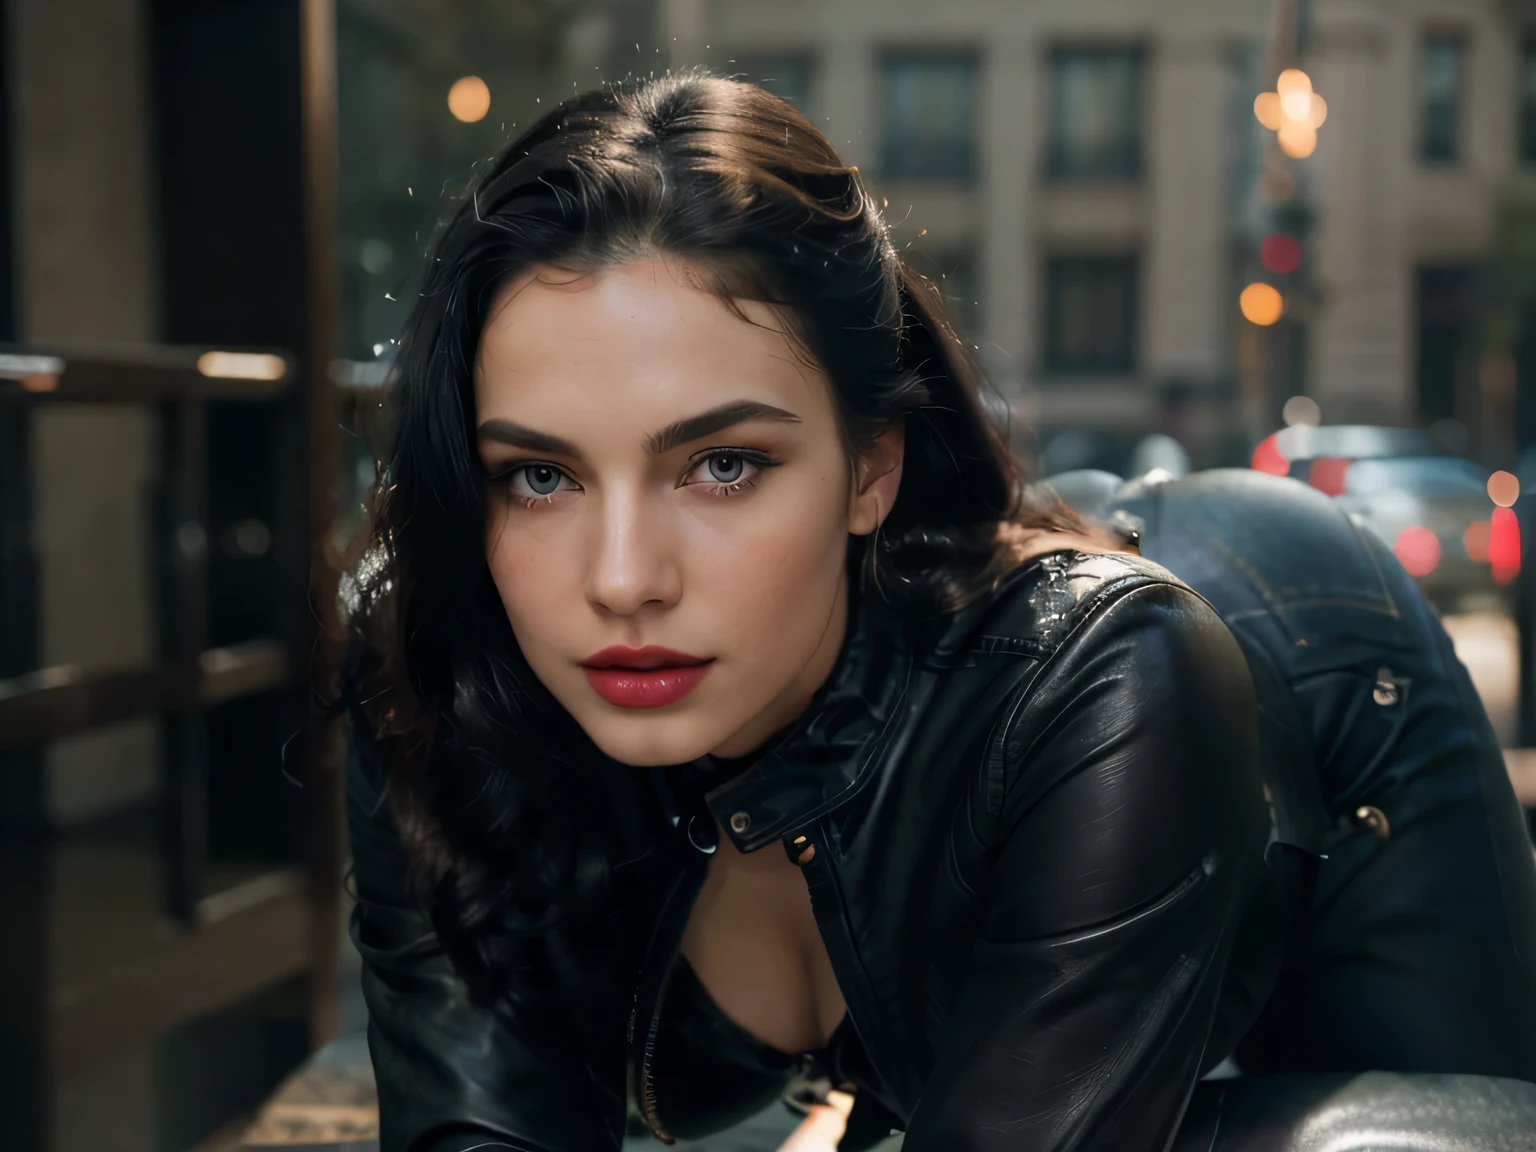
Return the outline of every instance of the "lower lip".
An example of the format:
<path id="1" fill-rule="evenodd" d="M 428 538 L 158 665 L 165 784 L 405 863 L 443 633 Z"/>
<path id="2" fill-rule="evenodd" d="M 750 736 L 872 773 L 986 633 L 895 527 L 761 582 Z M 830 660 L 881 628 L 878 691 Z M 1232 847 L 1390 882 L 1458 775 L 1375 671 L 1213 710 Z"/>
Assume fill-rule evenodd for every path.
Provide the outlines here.
<path id="1" fill-rule="evenodd" d="M 712 666 L 712 661 L 698 665 L 668 667 L 645 670 L 615 667 L 582 669 L 596 693 L 614 705 L 629 708 L 652 708 L 665 706 L 680 700 L 697 686 Z"/>

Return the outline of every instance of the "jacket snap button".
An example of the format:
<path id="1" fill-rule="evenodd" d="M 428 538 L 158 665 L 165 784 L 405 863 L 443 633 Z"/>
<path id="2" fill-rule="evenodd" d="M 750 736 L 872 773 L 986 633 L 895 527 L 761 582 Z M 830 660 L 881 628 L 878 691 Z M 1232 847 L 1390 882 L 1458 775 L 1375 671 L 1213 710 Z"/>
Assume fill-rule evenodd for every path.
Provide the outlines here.
<path id="1" fill-rule="evenodd" d="M 751 824 L 751 816 L 746 812 L 740 811 L 733 814 L 730 818 L 730 826 L 733 832 L 740 834 L 747 832 Z"/>
<path id="2" fill-rule="evenodd" d="M 1355 818 L 1363 825 L 1384 840 L 1390 838 L 1390 825 L 1387 817 L 1383 811 L 1374 806 L 1363 805 L 1356 809 Z"/>
<path id="3" fill-rule="evenodd" d="M 1390 707 L 1398 703 L 1399 697 L 1399 691 L 1397 685 L 1391 681 L 1381 680 L 1375 686 L 1373 693 L 1373 699 L 1379 706 Z"/>

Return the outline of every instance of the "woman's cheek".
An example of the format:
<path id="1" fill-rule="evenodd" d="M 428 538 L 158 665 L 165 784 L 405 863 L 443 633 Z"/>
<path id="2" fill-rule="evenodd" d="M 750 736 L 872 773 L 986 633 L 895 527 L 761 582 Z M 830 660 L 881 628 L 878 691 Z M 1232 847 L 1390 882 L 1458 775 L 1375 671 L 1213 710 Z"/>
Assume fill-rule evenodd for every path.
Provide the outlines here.
<path id="1" fill-rule="evenodd" d="M 488 553 L 488 567 L 508 616 L 521 643 L 539 640 L 539 623 L 558 633 L 562 614 L 570 610 L 560 602 L 582 586 L 579 581 L 573 584 L 558 544 L 546 538 L 547 534 L 518 531 L 515 525 L 506 524 L 501 531 L 492 536 Z"/>
<path id="2" fill-rule="evenodd" d="M 736 627 L 788 637 L 794 634 L 801 619 L 817 618 L 821 600 L 835 596 L 846 552 L 846 532 L 839 521 L 827 516 L 806 515 L 816 504 L 807 500 L 796 513 L 758 518 L 755 523 L 741 525 L 740 531 L 714 537 L 693 566 L 695 595 L 701 590 L 718 604 L 718 617 L 734 621 Z"/>

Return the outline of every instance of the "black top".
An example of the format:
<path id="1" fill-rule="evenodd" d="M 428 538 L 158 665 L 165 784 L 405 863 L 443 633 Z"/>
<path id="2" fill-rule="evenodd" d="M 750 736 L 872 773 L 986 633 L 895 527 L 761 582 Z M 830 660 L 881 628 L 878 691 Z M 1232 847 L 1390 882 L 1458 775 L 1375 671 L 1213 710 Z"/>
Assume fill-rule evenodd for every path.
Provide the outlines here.
<path id="1" fill-rule="evenodd" d="M 829 1059 L 869 1106 L 907 1130 L 907 1152 L 1164 1148 L 1198 1076 L 1223 1057 L 1250 1021 L 1276 951 L 1265 941 L 1289 921 L 1264 858 L 1273 833 L 1259 768 L 1256 707 L 1243 655 L 1208 604 L 1157 566 L 1133 557 L 1060 552 L 1026 563 L 979 603 L 932 621 L 910 620 L 863 596 L 835 669 L 793 731 L 747 770 L 701 797 L 678 772 L 644 773 L 606 761 L 593 749 L 559 751 L 572 772 L 590 773 L 595 819 L 613 828 L 608 887 L 600 908 L 541 937 L 503 1000 L 477 1004 L 402 884 L 401 848 L 365 756 L 352 765 L 349 803 L 358 898 L 353 935 L 362 954 L 385 1152 L 502 1145 L 532 1152 L 593 1152 L 619 1146 L 628 1094 L 661 1136 L 698 1131 L 766 1102 L 779 1062 L 700 1001 L 677 957 L 682 931 L 707 867 L 709 838 L 721 826 L 741 851 L 818 849 L 802 871 L 849 1017 Z M 730 1085 L 706 1085 L 706 1067 Z"/>

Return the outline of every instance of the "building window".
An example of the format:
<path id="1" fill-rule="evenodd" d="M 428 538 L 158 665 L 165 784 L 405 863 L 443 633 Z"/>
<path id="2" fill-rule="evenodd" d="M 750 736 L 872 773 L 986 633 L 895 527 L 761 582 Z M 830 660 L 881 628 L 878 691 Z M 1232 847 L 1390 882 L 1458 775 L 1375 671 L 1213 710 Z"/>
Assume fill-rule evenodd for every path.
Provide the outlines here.
<path id="1" fill-rule="evenodd" d="M 1536 164 L 1536 30 L 1527 30 L 1524 36 L 1522 46 L 1520 85 L 1520 159 L 1527 164 Z"/>
<path id="2" fill-rule="evenodd" d="M 1424 162 L 1430 164 L 1454 164 L 1459 160 L 1461 106 L 1464 77 L 1465 42 L 1460 36 L 1430 35 L 1424 42 L 1421 79 L 1422 117 L 1421 155 Z"/>
<path id="3" fill-rule="evenodd" d="M 904 260 L 916 271 L 932 282 L 941 294 L 948 317 L 957 334 L 967 341 L 974 341 L 978 338 L 980 319 L 977 267 L 974 249 L 966 245 L 954 246 L 935 246 L 930 250 L 911 249 L 903 253 Z"/>
<path id="4" fill-rule="evenodd" d="M 1047 262 L 1046 370 L 1055 373 L 1128 373 L 1136 371 L 1137 351 L 1138 262 L 1134 256 L 1053 258 Z"/>
<path id="5" fill-rule="evenodd" d="M 1143 53 L 1138 49 L 1059 49 L 1051 54 L 1051 117 L 1048 162 L 1049 175 L 1059 179 L 1133 179 L 1140 176 L 1142 168 Z"/>
<path id="6" fill-rule="evenodd" d="M 972 57 L 962 54 L 899 53 L 886 56 L 883 66 L 884 98 L 884 138 L 880 158 L 881 173 L 890 178 L 970 180 L 974 170 L 975 67 Z"/>
<path id="7" fill-rule="evenodd" d="M 1452 265 L 1419 267 L 1416 279 L 1416 325 L 1418 337 L 1417 380 L 1419 418 L 1426 424 L 1445 419 L 1465 418 L 1478 402 L 1476 372 L 1478 358 L 1477 321 L 1479 315 L 1478 278 L 1474 267 Z"/>
<path id="8" fill-rule="evenodd" d="M 804 113 L 809 114 L 814 62 L 811 53 L 786 51 L 738 56 L 732 65 L 733 73 L 738 78 L 755 84 L 793 104 Z"/>

